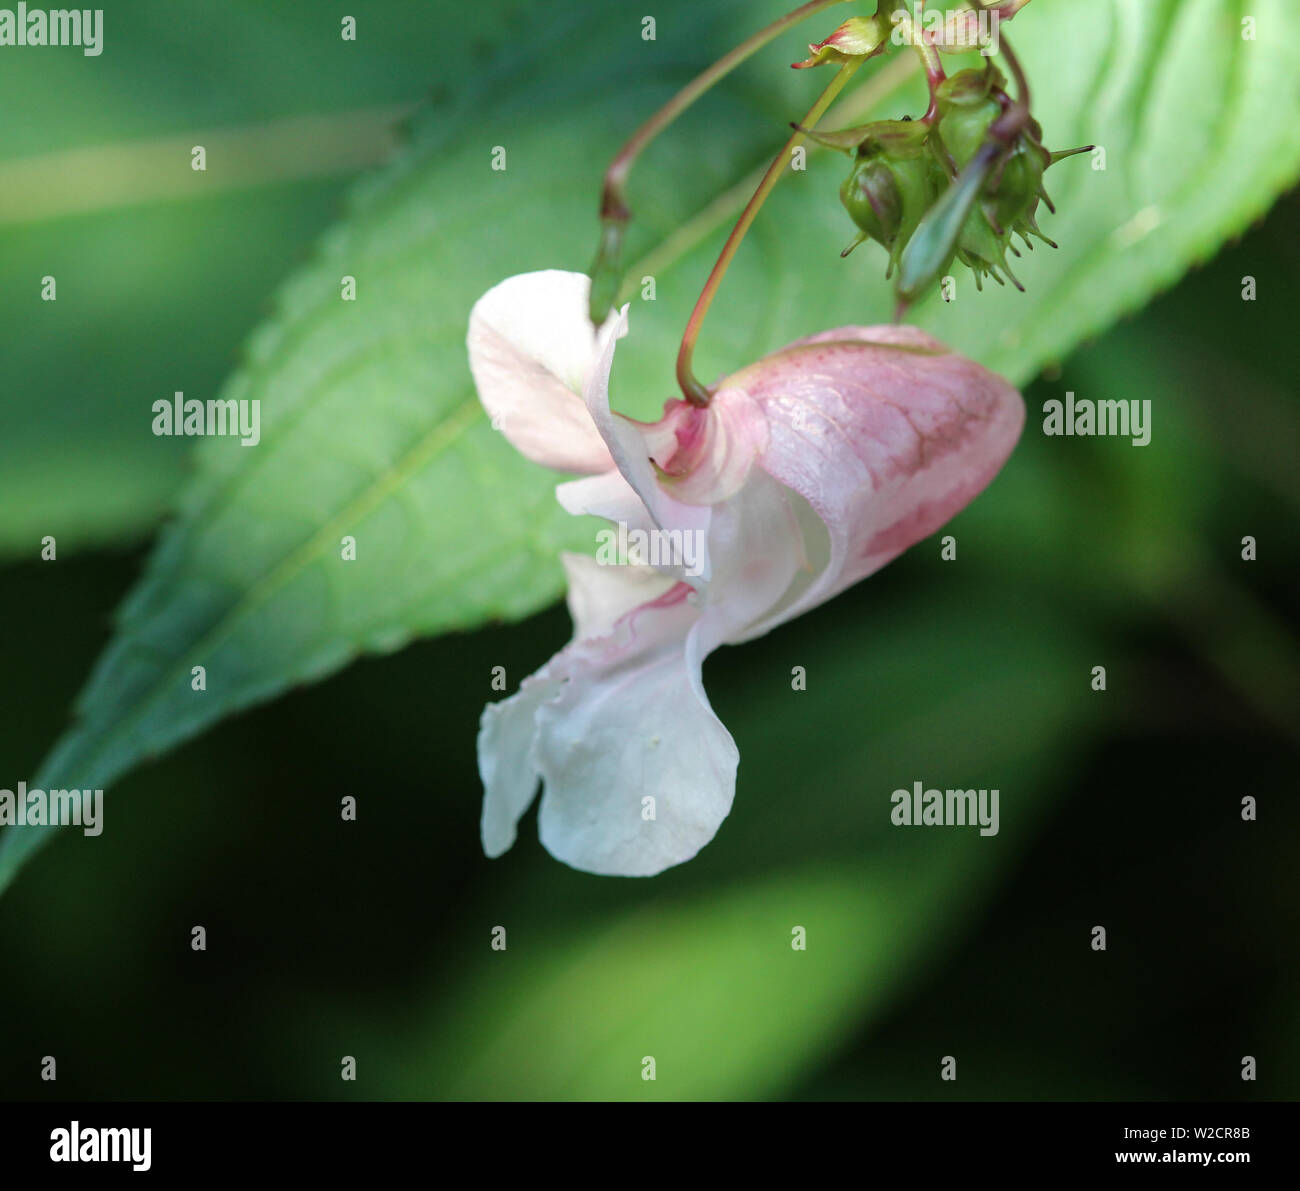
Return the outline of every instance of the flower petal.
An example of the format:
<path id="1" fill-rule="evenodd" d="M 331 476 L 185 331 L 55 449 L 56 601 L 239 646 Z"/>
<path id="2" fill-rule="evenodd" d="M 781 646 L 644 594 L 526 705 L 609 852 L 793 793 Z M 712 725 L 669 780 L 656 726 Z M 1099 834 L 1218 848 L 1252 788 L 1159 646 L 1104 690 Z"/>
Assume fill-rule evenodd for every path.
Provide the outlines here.
<path id="1" fill-rule="evenodd" d="M 478 763 L 484 791 L 480 830 L 484 852 L 490 858 L 498 858 L 513 845 L 517 837 L 517 823 L 533 800 L 537 790 L 538 774 L 532 752 L 536 731 L 535 721 L 537 710 L 545 699 L 553 696 L 562 684 L 562 678 L 553 672 L 558 656 L 536 673 L 524 679 L 517 693 L 499 702 L 487 705 L 482 713 L 477 743 Z"/>
<path id="2" fill-rule="evenodd" d="M 641 498 L 619 471 L 612 468 L 607 472 L 561 483 L 555 489 L 557 500 L 566 511 L 575 516 L 594 516 L 616 523 L 623 522 L 629 529 L 648 529 L 656 527 L 656 523 Z"/>
<path id="3" fill-rule="evenodd" d="M 738 756 L 734 742 L 711 708 L 702 684 L 702 666 L 707 655 L 770 607 L 787 588 L 802 559 L 801 538 L 785 488 L 757 469 L 740 494 L 715 509 L 709 538 L 716 572 L 702 599 L 681 583 L 618 622 L 611 637 L 581 643 L 565 651 L 568 683 L 538 706 L 534 758 L 546 784 L 539 814 L 540 839 L 553 855 L 576 868 L 601 874 L 652 875 L 692 857 L 713 838 L 733 803 Z"/>
<path id="4" fill-rule="evenodd" d="M 625 527 L 628 532 L 659 532 L 661 527 L 646 508 L 640 497 L 618 470 L 557 485 L 556 495 L 561 505 L 571 514 L 596 516 Z M 697 546 L 691 575 L 685 565 L 658 567 L 659 572 L 703 589 L 710 576 L 707 539 L 712 510 L 704 506 L 680 517 L 686 524 L 668 532 L 695 534 L 693 545 Z M 675 516 L 675 501 L 660 505 L 660 512 Z"/>
<path id="5" fill-rule="evenodd" d="M 701 684 L 699 647 L 688 642 L 700 612 L 686 599 L 691 589 L 678 583 L 665 597 L 630 614 L 611 638 L 580 643 L 565 652 L 569 682 L 537 709 L 534 755 L 545 786 L 538 817 L 541 842 L 555 857 L 580 870 L 606 875 L 649 876 L 693 857 L 712 838 L 732 805 L 738 756 L 734 742 L 709 705 Z"/>
<path id="6" fill-rule="evenodd" d="M 632 565 L 612 566 L 600 564 L 590 556 L 563 551 L 561 558 L 568 580 L 566 600 L 574 625 L 574 641 L 602 637 L 611 633 L 619 620 L 634 609 L 662 597 L 673 585 L 674 579 L 648 566 Z"/>
<path id="7" fill-rule="evenodd" d="M 626 332 L 626 320 L 611 316 L 599 337 L 588 319 L 587 306 L 590 280 L 583 274 L 549 270 L 513 276 L 497 285 L 480 298 L 471 312 L 467 341 L 471 369 L 482 404 L 495 425 L 524 456 L 545 466 L 568 472 L 593 473 L 609 470 L 614 463 L 580 396 L 603 354 L 603 374 L 607 381 L 615 339 Z"/>
<path id="8" fill-rule="evenodd" d="M 704 596 L 705 612 L 696 630 L 702 658 L 721 644 L 749 638 L 749 627 L 764 617 L 780 601 L 805 562 L 804 539 L 788 489 L 757 468 L 739 494 L 715 508 L 710 533 L 710 550 L 714 560 L 714 576 Z"/>
<path id="9" fill-rule="evenodd" d="M 736 494 L 744 485 L 754 464 L 770 441 L 767 420 L 761 408 L 739 387 L 720 389 L 706 409 L 693 407 L 682 401 L 669 402 L 669 412 L 651 431 L 661 426 L 671 428 L 673 438 L 668 453 L 653 450 L 653 457 L 663 473 L 661 484 L 673 499 L 692 505 L 717 504 Z"/>
<path id="10" fill-rule="evenodd" d="M 533 799 L 540 778 L 545 784 L 538 824 L 542 842 L 553 855 L 576 868 L 608 875 L 650 875 L 691 857 L 711 839 L 732 805 L 738 756 L 733 741 L 708 704 L 701 682 L 702 644 L 695 639 L 701 613 L 691 588 L 643 567 L 606 567 L 585 556 L 565 555 L 576 638 L 508 698 L 484 709 L 478 741 L 479 767 L 485 790 L 481 828 L 484 853 L 497 858 L 515 842 L 518 822 Z M 645 797 L 653 797 L 654 817 L 644 816 Z"/>
<path id="11" fill-rule="evenodd" d="M 797 597 L 786 601 L 741 639 L 758 635 L 820 603 L 878 569 L 949 520 L 987 486 L 1011 452 L 1023 426 L 1024 408 L 1019 394 L 1009 383 L 912 326 L 845 327 L 805 339 L 737 373 L 723 384 L 740 386 L 765 410 L 772 438 L 760 464 L 766 472 L 807 501 L 827 530 L 820 573 Z"/>
<path id="12" fill-rule="evenodd" d="M 586 406 L 619 472 L 645 506 L 655 526 L 667 530 L 707 534 L 711 510 L 707 506 L 686 504 L 673 498 L 660 484 L 652 459 L 655 453 L 671 449 L 671 439 L 663 425 L 638 423 L 613 412 L 610 407 L 608 387 L 612 348 L 590 372 L 584 392 Z M 626 307 L 611 319 L 620 334 L 625 332 L 627 312 Z M 711 568 L 706 554 L 701 575 L 706 582 Z"/>
<path id="13" fill-rule="evenodd" d="M 497 857 L 513 843 L 517 824 L 542 778 L 544 789 L 539 815 L 540 841 L 554 856 L 578 869 L 608 875 L 652 875 L 692 857 L 711 839 L 732 805 L 738 756 L 735 744 L 708 704 L 700 681 L 701 647 L 691 640 L 700 615 L 685 584 L 675 583 L 668 592 L 624 615 L 606 636 L 575 641 L 522 684 L 517 695 L 485 709 L 479 739 L 479 765 L 485 788 L 482 828 L 485 853 Z"/>

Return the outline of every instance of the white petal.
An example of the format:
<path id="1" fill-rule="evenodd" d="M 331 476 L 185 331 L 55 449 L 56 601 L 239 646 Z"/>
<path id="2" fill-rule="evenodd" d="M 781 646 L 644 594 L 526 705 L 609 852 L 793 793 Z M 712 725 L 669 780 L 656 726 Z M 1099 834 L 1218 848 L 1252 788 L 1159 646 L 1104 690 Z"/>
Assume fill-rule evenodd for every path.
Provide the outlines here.
<path id="1" fill-rule="evenodd" d="M 554 856 L 583 871 L 622 875 L 651 875 L 694 856 L 714 835 L 732 806 L 738 757 L 734 742 L 709 705 L 702 683 L 702 663 L 714 647 L 740 634 L 784 594 L 803 559 L 801 534 L 783 486 L 756 469 L 740 494 L 716 508 L 709 540 L 717 568 L 700 607 L 683 598 L 682 584 L 619 622 L 612 637 L 582 643 L 565 652 L 569 682 L 538 707 L 534 757 L 546 783 L 538 821 L 542 842 Z"/>
<path id="2" fill-rule="evenodd" d="M 780 599 L 803 561 L 801 534 L 784 487 L 756 468 L 740 494 L 716 507 L 710 539 L 718 569 L 702 600 L 649 568 L 602 566 L 589 556 L 565 555 L 576 640 L 521 686 L 520 693 L 485 710 L 479 741 L 480 767 L 485 787 L 483 838 L 487 854 L 497 856 L 514 842 L 517 822 L 543 780 L 538 830 L 543 844 L 557 858 L 580 870 L 609 875 L 652 875 L 692 857 L 712 839 L 732 805 L 739 754 L 731 737 L 712 710 L 702 685 L 702 662 L 717 645 L 736 638 Z"/>
<path id="3" fill-rule="evenodd" d="M 761 470 L 754 469 L 739 494 L 715 508 L 709 542 L 715 570 L 706 594 L 706 610 L 698 629 L 700 651 L 705 656 L 720 644 L 746 639 L 752 626 L 767 616 L 786 596 L 801 569 L 805 567 L 804 536 L 791 501 L 792 493 Z"/>
<path id="4" fill-rule="evenodd" d="M 534 755 L 545 785 L 538 818 L 541 842 L 555 857 L 581 870 L 605 875 L 650 876 L 693 857 L 713 837 L 732 804 L 738 755 L 734 742 L 709 705 L 700 681 L 701 647 L 688 636 L 700 613 L 684 598 L 689 589 L 679 583 L 666 597 L 627 616 L 612 638 L 580 643 L 564 651 L 569 682 L 537 709 Z"/>
<path id="5" fill-rule="evenodd" d="M 605 356 L 603 373 L 606 384 L 616 336 L 626 333 L 626 316 L 611 316 L 599 337 L 589 321 L 587 309 L 590 281 L 582 274 L 550 270 L 513 276 L 487 292 L 472 309 L 467 340 L 471 368 L 481 402 L 496 426 L 523 455 L 550 468 L 577 473 L 597 473 L 613 466 L 607 447 L 594 425 L 581 396 L 601 353 Z"/>
<path id="6" fill-rule="evenodd" d="M 665 527 L 656 521 L 639 496 L 619 471 L 612 470 L 604 474 L 567 482 L 557 486 L 556 495 L 561 505 L 571 514 L 596 516 L 614 523 L 615 528 L 625 526 L 628 533 L 665 531 Z M 665 532 L 682 535 L 683 559 L 689 558 L 692 565 L 662 565 L 657 570 L 702 590 L 710 579 L 708 532 L 713 510 L 706 506 L 692 507 L 680 519 L 686 525 L 668 525 Z M 673 558 L 670 543 L 661 543 L 662 557 Z M 671 516 L 676 503 L 665 497 Z M 683 536 L 689 533 L 693 537 L 688 546 Z"/>
<path id="7" fill-rule="evenodd" d="M 689 505 L 673 499 L 660 484 L 650 456 L 663 447 L 661 428 L 654 425 L 643 426 L 613 412 L 610 407 L 608 385 L 613 352 L 613 337 L 607 351 L 603 352 L 588 377 L 584 392 L 586 406 L 620 473 L 641 500 L 655 525 L 663 529 L 707 535 L 710 508 L 706 505 Z M 614 335 L 625 333 L 627 306 L 618 313 Z M 706 582 L 712 569 L 706 553 L 700 570 Z M 602 337 L 607 333 L 608 327 L 602 330 Z"/>
<path id="8" fill-rule="evenodd" d="M 485 853 L 493 859 L 507 851 L 516 840 L 517 824 L 535 796 L 540 775 L 533 754 L 537 710 L 545 700 L 554 696 L 568 677 L 567 654 L 560 653 L 535 674 L 523 680 L 518 693 L 485 708 L 481 718 L 478 745 L 479 768 L 485 791 L 480 831 Z M 562 557 L 569 580 L 568 603 L 575 625 L 575 640 L 608 635 L 620 619 L 641 605 L 661 597 L 674 583 L 650 568 L 600 566 L 590 557 L 565 552 Z"/>
<path id="9" fill-rule="evenodd" d="M 485 854 L 490 858 L 497 858 L 512 846 L 517 836 L 517 824 L 536 794 L 539 775 L 532 755 L 536 713 L 543 700 L 553 695 L 559 688 L 562 680 L 550 673 L 559 656 L 524 681 L 517 693 L 497 703 L 486 706 L 481 717 L 477 745 L 479 769 L 484 791 L 481 825 L 481 838 Z"/>
<path id="10" fill-rule="evenodd" d="M 674 580 L 650 567 L 635 565 L 613 566 L 602 565 L 590 556 L 564 552 L 561 556 L 568 580 L 567 603 L 574 625 L 574 640 L 581 640 L 604 636 L 612 632 L 617 621 L 636 608 L 660 597 L 672 587 Z"/>
<path id="11" fill-rule="evenodd" d="M 611 467 L 607 472 L 561 483 L 555 488 L 557 500 L 566 511 L 576 516 L 589 515 L 616 523 L 623 522 L 630 529 L 647 529 L 655 527 L 655 522 L 641 498 L 619 471 Z"/>

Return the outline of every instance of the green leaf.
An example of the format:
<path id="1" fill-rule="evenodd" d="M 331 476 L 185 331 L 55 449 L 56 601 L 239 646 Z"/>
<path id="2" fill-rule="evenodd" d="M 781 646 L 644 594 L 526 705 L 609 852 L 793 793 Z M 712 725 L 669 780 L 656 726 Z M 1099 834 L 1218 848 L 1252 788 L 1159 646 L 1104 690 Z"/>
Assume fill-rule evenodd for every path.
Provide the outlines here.
<path id="1" fill-rule="evenodd" d="M 400 159 L 359 191 L 354 209 L 284 292 L 223 396 L 262 400 L 262 443 L 246 450 L 233 439 L 207 442 L 178 519 L 164 535 L 79 703 L 79 717 L 32 784 L 98 787 L 234 711 L 330 673 L 360 653 L 393 650 L 412 637 L 527 615 L 560 593 L 557 550 L 591 541 L 590 528 L 561 516 L 550 494 L 555 478 L 521 461 L 480 416 L 463 353 L 464 322 L 475 297 L 506 275 L 542 267 L 585 268 L 595 246 L 598 176 L 621 138 L 692 74 L 783 4 L 663 2 L 655 43 L 641 40 L 639 20 L 597 0 L 574 0 L 519 44 L 499 7 L 475 9 L 485 29 L 500 31 L 492 70 L 461 61 L 446 80 L 453 98 L 431 112 Z M 923 302 L 913 317 L 952 344 L 1020 382 L 1171 282 L 1264 210 L 1300 164 L 1300 128 L 1277 116 L 1297 77 L 1300 13 L 1285 0 L 1255 0 L 1258 41 L 1240 36 L 1244 5 L 1207 0 L 1115 0 L 1090 5 L 1038 0 L 1009 29 L 1030 77 L 1049 148 L 1094 141 L 1107 149 L 1104 172 L 1081 156 L 1054 167 L 1047 179 L 1062 212 L 1042 225 L 1063 246 L 1016 263 L 1029 294 L 983 294 L 962 283 L 953 303 Z M 651 149 L 634 180 L 630 284 L 655 276 L 656 301 L 634 301 L 631 333 L 614 372 L 615 402 L 636 415 L 652 415 L 669 394 L 677 337 L 752 169 L 762 164 L 813 94 L 805 72 L 790 72 L 788 42 L 761 54 Z M 839 324 L 888 321 L 891 301 L 880 255 L 836 256 L 853 231 L 835 196 L 843 158 L 818 153 L 781 185 L 740 254 L 706 326 L 696 360 L 702 377 L 731 370 L 798 336 Z M 28 828 L 0 839 L 0 889 L 47 833 Z M 916 78 L 875 96 L 874 117 L 920 111 Z M 358 301 L 339 301 L 341 276 L 357 277 Z M 343 536 L 357 538 L 356 562 L 341 559 Z M 496 145 L 507 148 L 507 170 L 490 168 Z M 206 667 L 206 691 L 191 689 L 194 666 Z"/>

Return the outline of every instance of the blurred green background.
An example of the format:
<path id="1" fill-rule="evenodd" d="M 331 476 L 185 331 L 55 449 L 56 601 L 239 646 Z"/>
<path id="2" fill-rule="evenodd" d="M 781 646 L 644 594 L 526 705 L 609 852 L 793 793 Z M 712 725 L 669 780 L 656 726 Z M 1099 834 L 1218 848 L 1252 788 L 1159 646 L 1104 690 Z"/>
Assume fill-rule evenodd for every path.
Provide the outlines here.
<path id="1" fill-rule="evenodd" d="M 1300 885 L 1295 881 L 1298 604 L 1292 580 L 1300 554 L 1293 304 L 1300 204 L 1290 195 L 1259 225 L 1139 313 L 1076 351 L 1027 388 L 1024 440 L 996 484 L 953 523 L 959 561 L 941 562 L 936 537 L 817 613 L 707 663 L 707 689 L 742 753 L 736 807 L 714 842 L 692 863 L 647 882 L 572 873 L 540 850 L 530 816 L 513 851 L 496 863 L 481 857 L 473 737 L 493 666 L 528 674 L 568 638 L 564 611 L 414 644 L 238 717 L 114 784 L 102 839 L 66 835 L 37 857 L 0 902 L 0 1095 L 9 1098 L 629 1097 L 1294 1099 L 1300 1090 Z M 298 3 L 206 5 L 136 3 L 106 10 L 107 53 L 6 60 L 0 103 L 29 114 L 0 128 L 4 381 L 0 394 L 0 612 L 4 686 L 0 786 L 33 774 L 54 741 L 190 465 L 187 443 L 147 436 L 127 404 L 217 389 L 279 286 L 335 218 L 361 163 L 382 161 L 396 112 L 490 70 L 500 46 L 448 38 L 426 3 L 351 3 L 366 52 L 337 57 L 337 15 L 316 23 Z M 158 196 L 155 176 L 59 175 L 57 154 L 290 120 L 266 160 L 251 155 L 240 186 Z M 888 794 L 914 782 L 1001 789 L 1001 834 L 891 828 Z M 1043 437 L 1041 403 L 1066 391 L 1152 400 L 1153 443 Z M 279 176 L 291 143 L 315 147 L 292 179 Z M 59 534 L 58 566 L 38 561 L 41 534 Z M 58 304 L 36 301 L 43 274 L 59 277 Z M 1242 796 L 1259 799 L 1259 823 L 1240 821 Z M 339 1081 L 341 1056 L 357 1056 L 358 1081 Z M 359 798 L 359 821 L 339 821 L 343 796 Z M 957 1083 L 939 1081 L 942 1056 L 958 1058 Z M 1238 1078 L 1245 1054 L 1260 1060 L 1257 1083 Z M 58 1058 L 57 1083 L 39 1080 L 42 1056 Z M 207 927 L 209 950 L 189 950 L 192 925 Z M 807 667 L 808 690 L 790 691 L 791 666 Z M 1108 952 L 1090 950 L 1093 925 L 1108 928 Z M 791 951 L 791 927 L 807 928 L 808 951 Z M 1245 534 L 1258 539 L 1259 561 L 1241 561 Z M 1240 300 L 1245 275 L 1258 279 L 1259 301 Z M 488 947 L 496 925 L 507 927 L 508 951 Z M 1094 665 L 1107 667 L 1108 690 L 1090 689 Z"/>

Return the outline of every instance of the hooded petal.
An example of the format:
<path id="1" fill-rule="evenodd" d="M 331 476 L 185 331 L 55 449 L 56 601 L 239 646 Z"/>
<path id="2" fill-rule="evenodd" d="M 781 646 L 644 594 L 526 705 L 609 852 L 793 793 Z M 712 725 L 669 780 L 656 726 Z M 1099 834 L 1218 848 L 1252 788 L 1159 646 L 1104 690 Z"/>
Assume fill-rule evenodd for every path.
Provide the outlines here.
<path id="1" fill-rule="evenodd" d="M 764 409 L 772 438 L 760 464 L 767 473 L 804 499 L 825 527 L 825 535 L 805 534 L 819 572 L 793 599 L 786 600 L 741 639 L 756 636 L 822 602 L 876 570 L 953 517 L 989 483 L 1010 454 L 1024 423 L 1024 408 L 1019 393 L 1003 379 L 913 327 L 841 328 L 802 340 L 729 378 L 723 386 L 739 385 Z"/>
<path id="2" fill-rule="evenodd" d="M 597 473 L 613 467 L 608 449 L 593 423 L 581 396 L 590 376 L 602 361 L 606 384 L 616 338 L 625 333 L 627 320 L 611 315 L 598 336 L 586 313 L 590 283 L 586 275 L 550 270 L 513 276 L 490 290 L 476 303 L 471 314 L 467 341 L 471 369 L 482 404 L 495 425 L 520 452 L 533 461 L 564 472 Z"/>

